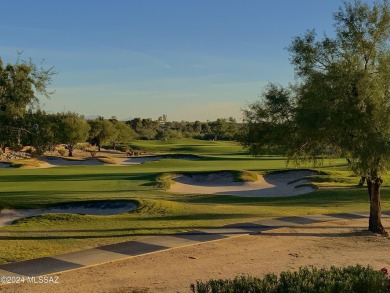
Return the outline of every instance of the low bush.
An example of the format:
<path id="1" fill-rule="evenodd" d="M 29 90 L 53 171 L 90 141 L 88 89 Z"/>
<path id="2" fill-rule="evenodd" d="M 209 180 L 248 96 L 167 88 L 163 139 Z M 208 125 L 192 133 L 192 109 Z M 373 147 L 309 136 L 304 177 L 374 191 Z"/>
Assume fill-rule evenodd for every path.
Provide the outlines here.
<path id="1" fill-rule="evenodd" d="M 239 172 L 239 178 L 238 176 L 239 181 L 250 182 L 254 182 L 258 180 L 258 176 L 257 172 L 243 170 Z"/>
<path id="2" fill-rule="evenodd" d="M 80 151 L 84 151 L 91 145 L 88 143 L 78 143 L 75 145 L 75 149 L 82 150 Z"/>
<path id="3" fill-rule="evenodd" d="M 165 190 L 169 190 L 172 184 L 173 185 L 175 183 L 172 179 L 175 175 L 171 173 L 164 173 L 159 175 L 158 175 L 155 180 L 156 182 L 156 186 Z"/>
<path id="4" fill-rule="evenodd" d="M 374 270 L 370 267 L 364 267 L 357 265 L 343 268 L 332 267 L 329 269 L 310 267 L 303 267 L 295 272 L 282 272 L 279 277 L 274 274 L 268 274 L 261 278 L 246 276 L 237 277 L 232 280 L 210 280 L 206 282 L 198 281 L 190 286 L 193 293 L 252 293 L 298 293 L 302 292 L 309 293 L 368 293 L 390 292 L 390 280 L 388 277 L 386 267 L 379 271 Z"/>
<path id="5" fill-rule="evenodd" d="M 16 160 L 11 160 L 10 163 L 11 167 L 17 168 L 26 167 L 40 167 L 40 163 L 38 160 L 34 159 L 14 159 Z"/>
<path id="6" fill-rule="evenodd" d="M 64 149 L 58 149 L 57 151 L 63 158 L 65 156 L 66 152 L 66 150 Z"/>
<path id="7" fill-rule="evenodd" d="M 97 160 L 103 163 L 108 164 L 118 164 L 118 163 L 114 158 L 106 157 L 97 157 Z"/>
<path id="8" fill-rule="evenodd" d="M 127 152 L 129 148 L 127 145 L 119 145 L 117 144 L 115 148 L 117 150 L 123 152 Z"/>

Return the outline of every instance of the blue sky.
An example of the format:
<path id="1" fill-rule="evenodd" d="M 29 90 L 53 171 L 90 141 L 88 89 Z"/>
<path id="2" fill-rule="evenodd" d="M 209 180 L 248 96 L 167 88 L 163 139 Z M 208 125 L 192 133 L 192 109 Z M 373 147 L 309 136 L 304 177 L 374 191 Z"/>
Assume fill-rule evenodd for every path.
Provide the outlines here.
<path id="1" fill-rule="evenodd" d="M 120 118 L 140 117 L 156 119 L 163 114 L 167 114 L 169 120 L 213 120 L 219 117 L 234 117 L 240 120 L 242 107 L 257 99 L 264 85 L 270 81 L 286 84 L 294 78 L 286 48 L 294 36 L 301 35 L 308 29 L 315 28 L 319 35 L 332 32 L 332 14 L 342 4 L 342 0 L 241 0 L 178 0 L 46 1 L 3 1 L 0 22 L 0 57 L 7 62 L 14 62 L 18 51 L 23 51 L 23 58 L 31 57 L 36 64 L 43 59 L 46 67 L 54 66 L 57 73 L 50 88 L 56 91 L 50 100 L 42 99 L 43 108 L 50 112 L 73 111 L 86 115 L 116 116 Z"/>

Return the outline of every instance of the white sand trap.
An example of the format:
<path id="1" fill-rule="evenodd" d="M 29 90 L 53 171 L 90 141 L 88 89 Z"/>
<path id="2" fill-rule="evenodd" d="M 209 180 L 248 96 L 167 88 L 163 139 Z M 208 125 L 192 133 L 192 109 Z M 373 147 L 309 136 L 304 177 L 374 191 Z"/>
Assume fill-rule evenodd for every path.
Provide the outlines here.
<path id="1" fill-rule="evenodd" d="M 209 174 L 182 175 L 172 179 L 176 182 L 171 187 L 170 191 L 179 193 L 190 194 L 220 194 L 250 197 L 278 197 L 291 196 L 313 192 L 314 188 L 310 186 L 298 186 L 310 182 L 305 177 L 315 174 L 315 171 L 305 170 L 289 171 L 272 173 L 263 176 L 259 176 L 259 180 L 255 182 L 234 182 L 233 174 L 226 172 L 221 172 Z"/>
<path id="2" fill-rule="evenodd" d="M 104 165 L 106 164 L 94 158 L 90 158 L 83 160 L 69 160 L 61 158 L 55 157 L 43 157 L 39 160 L 51 165 L 52 166 L 97 166 Z"/>
<path id="3" fill-rule="evenodd" d="M 0 211 L 0 227 L 6 226 L 11 224 L 16 220 L 23 218 L 30 217 L 43 214 L 59 214 L 68 213 L 72 214 L 93 215 L 100 215 L 104 216 L 111 215 L 115 215 L 131 211 L 137 208 L 137 203 L 130 201 L 114 201 L 110 202 L 98 202 L 63 204 L 58 206 L 45 209 L 4 209 Z"/>
<path id="4" fill-rule="evenodd" d="M 123 158 L 116 158 L 116 162 L 117 160 L 119 163 L 119 165 L 135 165 L 142 164 L 146 162 L 157 161 L 163 158 L 160 156 L 143 156 L 145 157 L 141 157 Z"/>
<path id="5" fill-rule="evenodd" d="M 9 168 L 11 165 L 7 163 L 0 163 L 0 168 Z"/>
<path id="6" fill-rule="evenodd" d="M 106 163 L 102 162 L 95 158 L 77 159 L 74 160 L 57 157 L 46 156 L 39 159 L 41 163 L 41 167 L 32 167 L 35 168 L 45 168 L 63 166 L 103 166 L 101 165 L 110 166 L 118 166 L 135 165 L 142 164 L 147 162 L 156 161 L 163 159 L 178 159 L 195 160 L 200 158 L 196 155 L 174 154 L 168 154 L 166 155 L 154 155 L 135 157 L 128 158 L 124 158 L 112 157 L 111 159 L 115 162 L 114 164 Z M 0 167 L 9 167 L 9 165 L 5 163 L 4 164 L 0 163 Z"/>
<path id="7" fill-rule="evenodd" d="M 21 218 L 30 217 L 37 215 L 42 213 L 42 210 L 34 209 L 21 209 L 17 210 L 13 209 L 2 209 L 0 212 L 0 227 L 3 227 L 12 224 L 12 222 Z"/>

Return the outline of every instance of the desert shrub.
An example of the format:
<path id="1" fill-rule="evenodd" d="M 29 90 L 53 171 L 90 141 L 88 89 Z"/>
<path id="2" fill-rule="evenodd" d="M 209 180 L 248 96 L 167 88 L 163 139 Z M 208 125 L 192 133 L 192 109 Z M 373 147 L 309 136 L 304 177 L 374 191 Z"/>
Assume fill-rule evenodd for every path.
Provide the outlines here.
<path id="1" fill-rule="evenodd" d="M 149 154 L 152 152 L 148 149 L 143 149 L 139 151 L 141 152 L 139 153 L 144 154 Z"/>
<path id="2" fill-rule="evenodd" d="M 31 147 L 27 147 L 24 149 L 23 150 L 26 154 L 33 155 L 35 152 L 35 148 Z"/>
<path id="3" fill-rule="evenodd" d="M 239 181 L 254 182 L 258 180 L 258 174 L 256 172 L 250 171 L 246 171 L 244 170 L 239 172 Z"/>
<path id="4" fill-rule="evenodd" d="M 66 150 L 64 149 L 58 149 L 57 151 L 62 157 L 65 156 L 66 152 Z"/>
<path id="5" fill-rule="evenodd" d="M 89 147 L 89 143 L 77 143 L 75 147 L 75 149 L 82 150 L 80 151 L 84 151 Z"/>
<path id="6" fill-rule="evenodd" d="M 34 159 L 18 159 L 10 161 L 10 165 L 15 168 L 28 167 L 40 167 L 40 163 L 38 160 Z"/>
<path id="7" fill-rule="evenodd" d="M 126 145 L 118 144 L 116 146 L 116 150 L 123 152 L 128 152 L 126 151 L 130 148 Z"/>
<path id="8" fill-rule="evenodd" d="M 387 275 L 387 270 L 383 269 L 379 271 L 374 270 L 370 267 L 364 267 L 358 265 L 342 268 L 332 267 L 329 269 L 310 267 L 303 267 L 295 272 L 282 272 L 278 277 L 274 274 L 268 274 L 261 278 L 246 276 L 237 277 L 232 280 L 210 280 L 206 282 L 197 281 L 196 284 L 191 284 L 190 289 L 195 293 L 220 293 L 224 292 L 239 293 L 255 292 L 264 293 L 298 293 L 302 292 L 311 293 L 371 293 L 389 292 L 389 285 L 390 281 Z"/>
<path id="9" fill-rule="evenodd" d="M 118 163 L 114 158 L 106 157 L 97 157 L 97 160 L 103 163 L 108 164 L 118 164 Z"/>
<path id="10" fill-rule="evenodd" d="M 125 154 L 128 156 L 130 156 L 134 154 L 134 150 L 130 148 L 127 148 L 123 151 L 127 153 Z"/>
<path id="11" fill-rule="evenodd" d="M 26 153 L 27 153 L 32 157 L 38 157 L 44 155 L 45 152 L 44 148 L 40 147 L 36 147 L 35 149 L 29 149 L 29 151 L 28 153 L 26 149 Z"/>

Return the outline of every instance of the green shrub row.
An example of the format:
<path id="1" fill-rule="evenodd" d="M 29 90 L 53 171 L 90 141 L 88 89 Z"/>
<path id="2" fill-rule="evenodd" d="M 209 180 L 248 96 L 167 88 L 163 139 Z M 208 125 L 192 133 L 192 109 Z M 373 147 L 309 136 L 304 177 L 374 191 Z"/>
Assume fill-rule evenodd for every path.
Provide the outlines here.
<path id="1" fill-rule="evenodd" d="M 210 280 L 206 282 L 197 281 L 196 284 L 191 284 L 191 289 L 193 293 L 272 293 L 342 293 L 346 292 L 367 293 L 372 293 L 389 292 L 389 285 L 390 281 L 387 274 L 387 270 L 384 268 L 380 271 L 373 270 L 371 267 L 364 267 L 358 265 L 342 268 L 332 267 L 329 269 L 310 267 L 303 267 L 295 272 L 282 272 L 278 277 L 274 274 L 268 274 L 261 278 L 246 276 L 237 277 L 232 280 Z"/>

